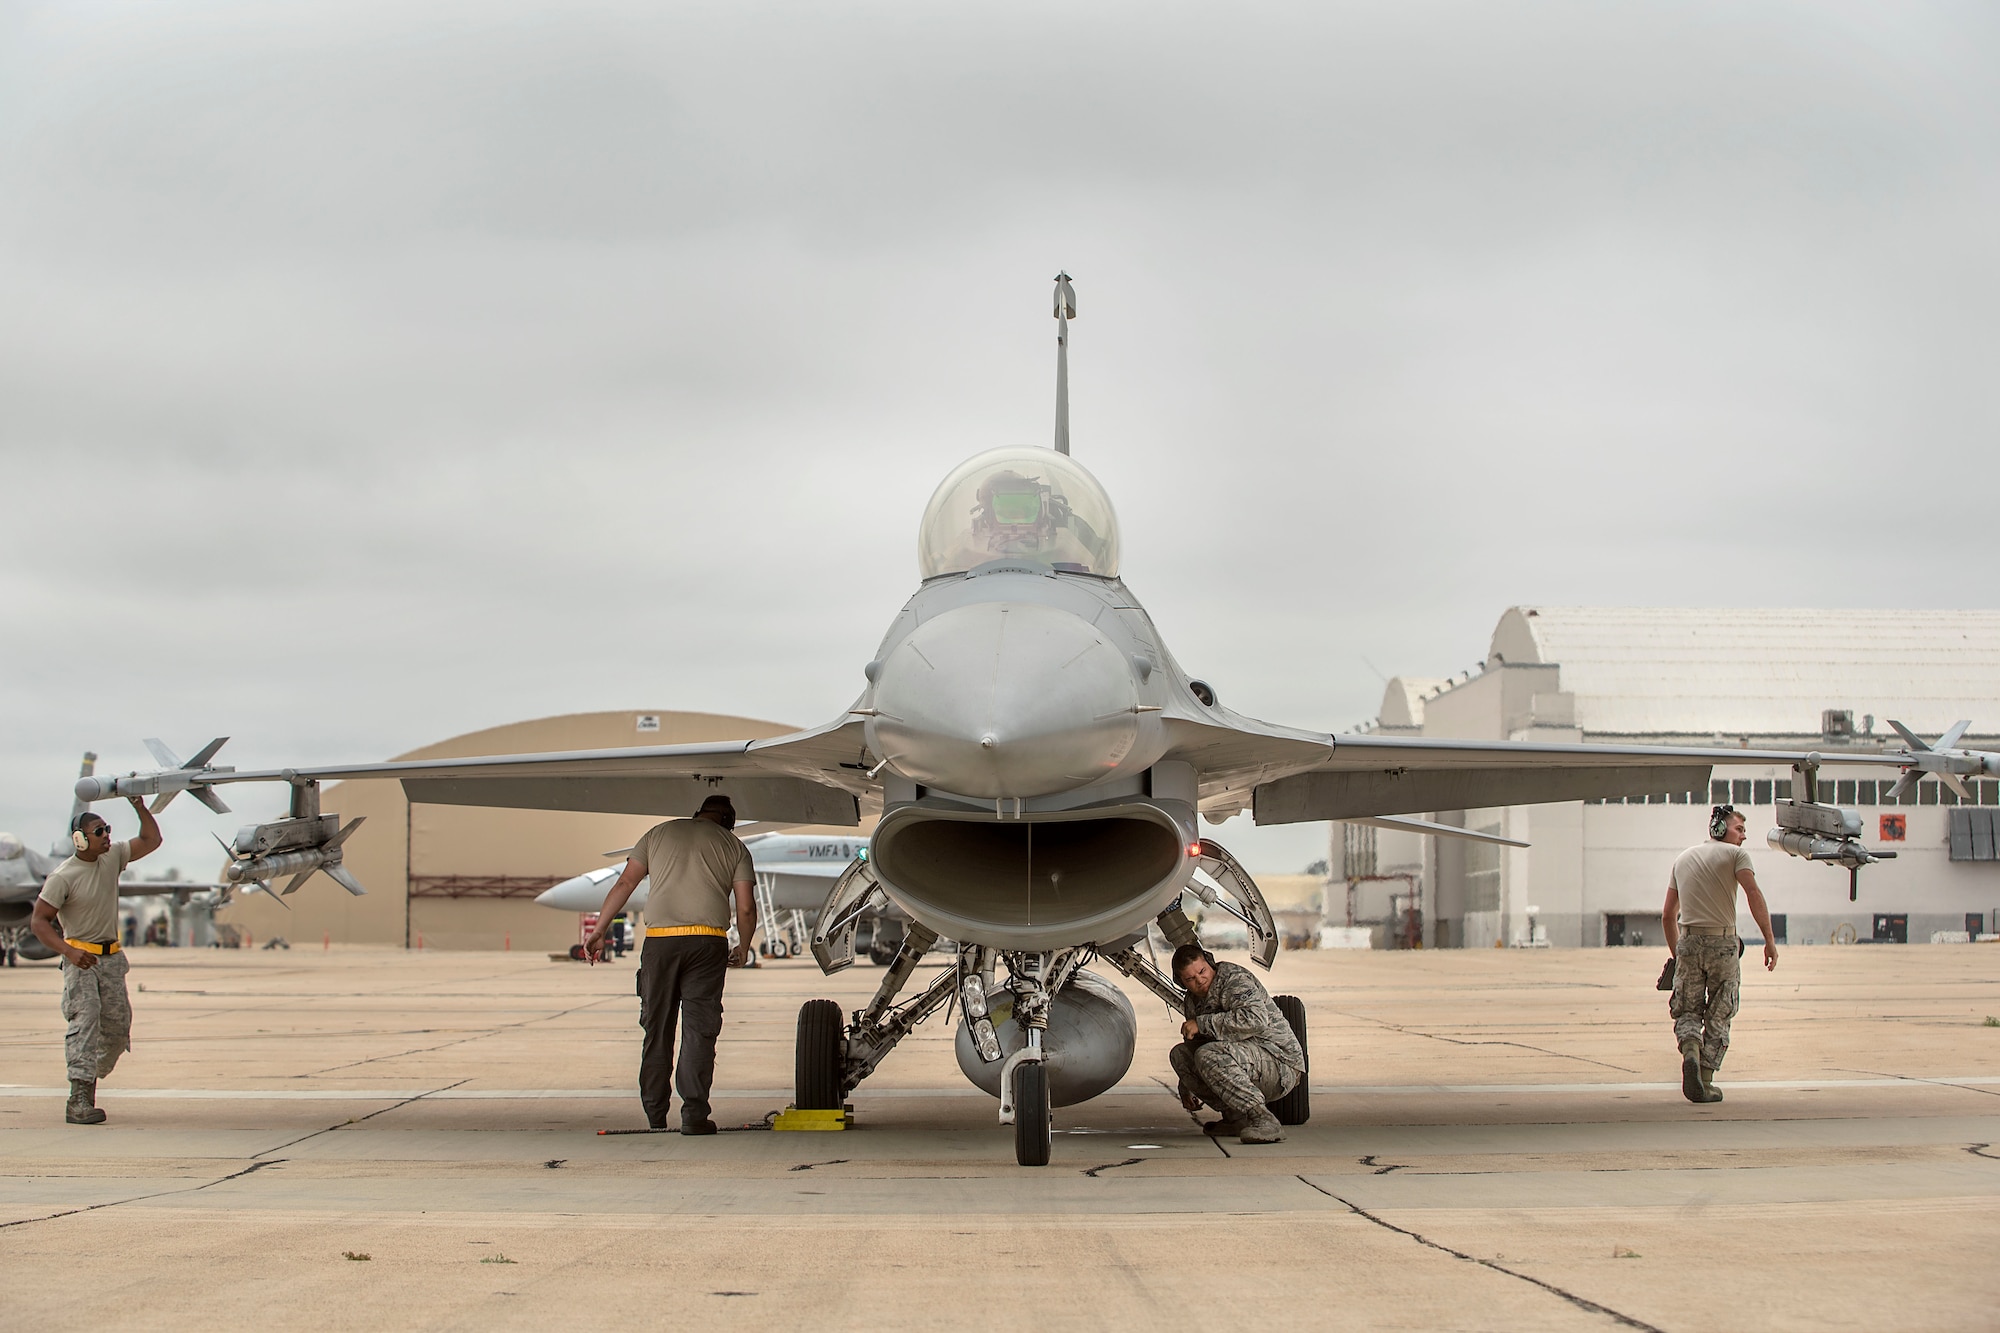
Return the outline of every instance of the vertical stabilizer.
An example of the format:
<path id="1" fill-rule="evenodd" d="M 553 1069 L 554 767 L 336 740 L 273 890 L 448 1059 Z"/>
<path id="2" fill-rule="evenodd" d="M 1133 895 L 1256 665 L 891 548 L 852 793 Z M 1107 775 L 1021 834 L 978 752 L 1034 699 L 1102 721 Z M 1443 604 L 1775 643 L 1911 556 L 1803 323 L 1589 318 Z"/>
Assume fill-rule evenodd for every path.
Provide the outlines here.
<path id="1" fill-rule="evenodd" d="M 1058 347 L 1056 393 L 1055 450 L 1068 456 L 1070 448 L 1067 360 L 1067 337 L 1068 321 L 1076 317 L 1075 296 L 1069 275 L 1060 271 L 1055 280 L 1054 315 L 1058 322 Z"/>

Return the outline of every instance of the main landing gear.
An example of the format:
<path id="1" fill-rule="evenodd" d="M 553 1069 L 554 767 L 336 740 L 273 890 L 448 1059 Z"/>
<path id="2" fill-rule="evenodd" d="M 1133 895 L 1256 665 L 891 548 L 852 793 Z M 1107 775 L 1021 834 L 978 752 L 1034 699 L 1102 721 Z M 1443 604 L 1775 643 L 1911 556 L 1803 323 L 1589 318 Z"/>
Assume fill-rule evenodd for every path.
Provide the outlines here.
<path id="1" fill-rule="evenodd" d="M 897 998 L 939 936 L 929 928 L 911 921 L 891 953 L 881 925 L 886 898 L 869 862 L 857 861 L 835 882 L 812 932 L 810 948 L 828 975 L 854 964 L 857 931 L 867 922 L 884 953 L 885 972 L 871 1002 L 845 1022 L 837 1001 L 812 999 L 799 1010 L 795 1055 L 795 1105 L 802 1110 L 836 1110 L 901 1040 L 935 1013 L 956 1003 L 962 1008 L 961 1064 L 974 1082 L 999 1094 L 999 1123 L 1013 1127 L 1018 1164 L 1046 1166 L 1051 1159 L 1054 1099 L 1083 1100 L 1114 1084 L 1133 1049 L 1130 1005 L 1095 973 L 1078 974 L 1091 958 L 1102 958 L 1160 998 L 1174 1015 L 1182 1012 L 1186 993 L 1137 947 L 1144 936 L 1048 951 L 1002 950 L 960 941 L 954 961 L 912 997 L 898 1004 Z M 1052 1007 L 1074 979 L 1082 991 L 1106 991 L 1122 1017 L 1122 1036 L 1113 1043 L 1119 1062 L 1082 1089 L 1077 1084 L 1077 1048 L 1065 1043 L 1069 1061 L 1052 1071 L 1046 1052 Z M 1209 878 L 1190 885 L 1190 894 L 1243 923 L 1249 932 L 1252 961 L 1269 970 L 1279 946 L 1275 923 L 1254 882 L 1221 846 L 1204 839 L 1199 869 Z M 1297 1087 L 1270 1107 L 1282 1124 L 1302 1124 L 1310 1115 L 1309 1081 L 1302 1076 Z M 1176 902 L 1156 922 L 1172 944 L 1200 943 L 1195 926 Z M 1305 1010 L 1297 997 L 1279 996 L 1276 1002 L 1305 1048 Z M 1010 1053 L 1004 1051 L 992 1011 L 1010 1005 Z M 999 1064 L 997 1081 L 977 1073 Z"/>

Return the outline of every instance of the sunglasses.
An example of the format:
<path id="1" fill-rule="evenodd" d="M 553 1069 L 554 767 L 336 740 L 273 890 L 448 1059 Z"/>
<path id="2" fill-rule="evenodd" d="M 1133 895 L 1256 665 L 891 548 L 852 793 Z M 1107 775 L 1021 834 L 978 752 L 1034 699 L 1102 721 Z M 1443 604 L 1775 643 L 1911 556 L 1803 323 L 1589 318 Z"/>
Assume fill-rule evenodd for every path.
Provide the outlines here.
<path id="1" fill-rule="evenodd" d="M 93 837 L 108 836 L 111 831 L 107 823 L 93 826 L 87 826 L 81 830 L 87 837 Z"/>

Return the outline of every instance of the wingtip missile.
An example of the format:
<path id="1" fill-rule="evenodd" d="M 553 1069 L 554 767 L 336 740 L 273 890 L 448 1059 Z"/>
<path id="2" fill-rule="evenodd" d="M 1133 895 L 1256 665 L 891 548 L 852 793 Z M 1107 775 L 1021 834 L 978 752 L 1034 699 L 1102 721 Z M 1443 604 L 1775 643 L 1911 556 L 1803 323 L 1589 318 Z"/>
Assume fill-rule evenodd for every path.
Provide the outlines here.
<path id="1" fill-rule="evenodd" d="M 157 814 L 181 791 L 189 791 L 213 811 L 226 814 L 230 808 L 206 785 L 217 775 L 234 772 L 233 767 L 212 765 L 211 760 L 229 738 L 218 736 L 185 763 L 178 761 L 173 752 L 156 738 L 148 738 L 144 744 L 163 767 L 152 771 L 134 771 L 125 775 L 81 776 L 73 787 L 76 799 L 86 804 L 105 799 L 156 796 L 151 808 Z"/>
<path id="2" fill-rule="evenodd" d="M 1890 792 L 1898 801 L 1906 796 L 1925 775 L 1933 775 L 1952 789 L 1963 802 L 1972 798 L 1963 782 L 1964 777 L 2000 776 L 2000 753 L 1958 748 L 1958 744 L 1971 727 L 1970 719 L 1959 719 L 1933 743 L 1926 743 L 1907 726 L 1898 720 L 1888 719 L 1888 724 L 1905 742 L 1901 757 L 1905 760 L 1903 774 Z"/>

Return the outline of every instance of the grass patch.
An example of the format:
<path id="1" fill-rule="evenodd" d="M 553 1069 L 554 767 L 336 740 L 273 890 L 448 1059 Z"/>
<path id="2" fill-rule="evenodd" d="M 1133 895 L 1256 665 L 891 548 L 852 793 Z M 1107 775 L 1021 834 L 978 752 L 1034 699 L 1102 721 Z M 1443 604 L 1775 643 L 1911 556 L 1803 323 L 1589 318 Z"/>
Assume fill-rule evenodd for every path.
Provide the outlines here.
<path id="1" fill-rule="evenodd" d="M 343 1252 L 343 1256 L 346 1260 L 358 1262 L 366 1262 L 372 1260 L 372 1256 L 368 1253 L 349 1250 Z"/>
<path id="2" fill-rule="evenodd" d="M 1996 1017 L 1990 1015 L 1985 1017 L 1982 1026 L 1991 1028 L 2000 1027 L 2000 1017 Z"/>
<path id="3" fill-rule="evenodd" d="M 1615 1246 L 1611 1256 L 1618 1259 L 1634 1259 L 1642 1257 L 1639 1253 L 1621 1246 Z"/>

